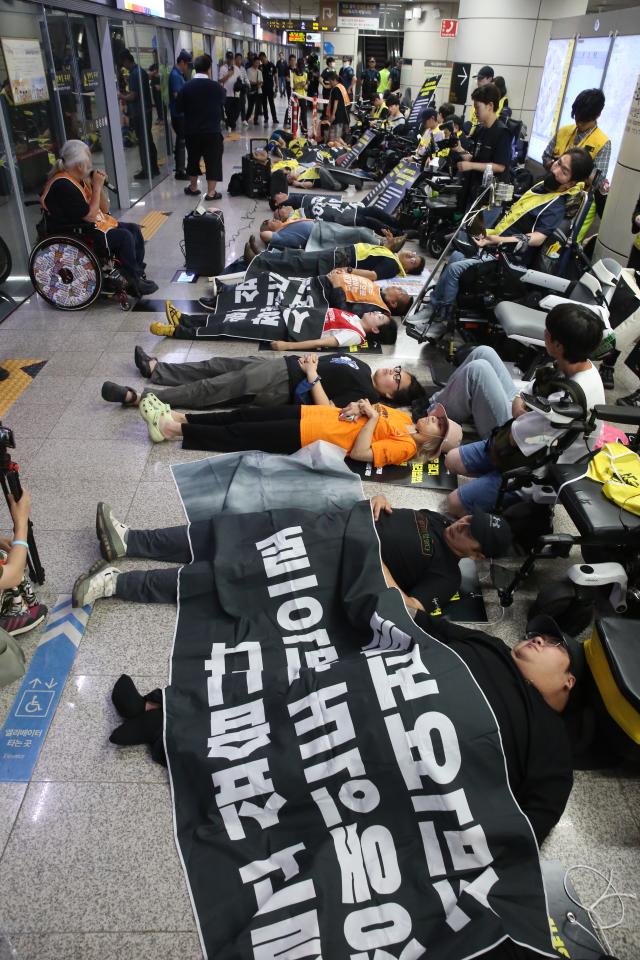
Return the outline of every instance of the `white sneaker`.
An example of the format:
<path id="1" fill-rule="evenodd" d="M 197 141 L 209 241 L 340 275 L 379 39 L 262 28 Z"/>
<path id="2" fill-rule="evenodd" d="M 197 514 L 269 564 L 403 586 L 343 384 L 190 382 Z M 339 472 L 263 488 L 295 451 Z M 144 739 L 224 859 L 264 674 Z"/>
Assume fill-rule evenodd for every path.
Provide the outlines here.
<path id="1" fill-rule="evenodd" d="M 117 578 L 121 571 L 111 566 L 105 561 L 99 561 L 91 567 L 87 574 L 81 574 L 74 583 L 72 594 L 72 606 L 77 607 L 89 604 L 100 598 L 112 597 L 115 593 Z"/>
<path id="2" fill-rule="evenodd" d="M 249 124 L 247 120 L 243 120 L 242 122 L 242 126 L 244 127 L 248 127 Z"/>
<path id="3" fill-rule="evenodd" d="M 109 505 L 99 501 L 96 514 L 96 532 L 100 545 L 100 550 L 104 559 L 111 562 L 117 558 L 125 556 L 127 551 L 126 542 L 129 528 L 115 517 Z"/>

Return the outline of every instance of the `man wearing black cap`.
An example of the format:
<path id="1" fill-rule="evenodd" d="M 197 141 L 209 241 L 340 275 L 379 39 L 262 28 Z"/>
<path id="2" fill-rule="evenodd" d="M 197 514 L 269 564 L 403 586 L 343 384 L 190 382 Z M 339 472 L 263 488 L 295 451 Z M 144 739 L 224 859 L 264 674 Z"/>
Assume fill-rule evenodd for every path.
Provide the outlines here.
<path id="1" fill-rule="evenodd" d="M 380 543 L 385 576 L 388 584 L 399 589 L 408 608 L 438 616 L 442 609 L 457 592 L 461 581 L 459 559 L 466 558 L 480 560 L 508 555 L 512 544 L 511 530 L 504 518 L 479 510 L 452 523 L 437 512 L 426 510 L 394 509 L 383 495 L 378 495 L 372 499 L 373 514 Z"/>
<path id="2" fill-rule="evenodd" d="M 492 83 L 495 75 L 492 67 L 488 65 L 484 65 L 474 77 L 477 81 L 477 89 L 489 83 Z M 467 126 L 465 123 L 465 131 L 471 134 L 474 133 L 479 121 L 473 101 Z"/>
<path id="3" fill-rule="evenodd" d="M 185 181 L 189 179 L 186 173 L 186 151 L 184 117 L 184 113 L 180 111 L 177 105 L 177 98 L 180 91 L 191 74 L 192 56 L 188 51 L 182 49 L 178 55 L 176 62 L 169 75 L 169 106 L 172 126 L 175 136 L 174 156 L 175 160 L 175 180 Z"/>
<path id="4" fill-rule="evenodd" d="M 582 644 L 564 635 L 552 617 L 543 614 L 528 621 L 524 638 L 511 649 L 497 637 L 419 612 L 415 621 L 420 627 L 453 649 L 466 664 L 495 714 L 500 732 L 510 786 L 517 801 L 530 822 L 539 845 L 562 816 L 572 787 L 572 762 L 568 735 L 561 715 L 583 668 Z"/>

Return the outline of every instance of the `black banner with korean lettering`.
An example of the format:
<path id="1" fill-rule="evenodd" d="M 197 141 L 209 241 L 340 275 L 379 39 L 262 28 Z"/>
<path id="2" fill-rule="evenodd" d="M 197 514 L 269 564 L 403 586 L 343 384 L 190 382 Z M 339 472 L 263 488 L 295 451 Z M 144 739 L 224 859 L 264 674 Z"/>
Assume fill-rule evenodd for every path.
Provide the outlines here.
<path id="1" fill-rule="evenodd" d="M 410 618 L 397 591 L 385 587 L 369 504 L 362 501 L 350 510 L 319 514 L 296 508 L 217 517 L 210 521 L 210 561 L 182 568 L 170 687 L 165 691 L 166 747 L 172 785 L 177 839 L 190 888 L 204 953 L 213 960 L 283 960 L 294 957 L 333 960 L 460 960 L 485 953 L 507 937 L 552 957 L 544 892 L 534 835 L 508 788 L 501 744 L 494 716 L 466 666 L 448 647 L 422 632 Z"/>
<path id="2" fill-rule="evenodd" d="M 344 169 L 351 168 L 367 147 L 379 134 L 375 129 L 367 128 L 347 152 L 340 155 L 336 161 L 336 165 Z"/>
<path id="3" fill-rule="evenodd" d="M 422 110 L 433 107 L 435 103 L 436 90 L 437 86 L 441 79 L 442 74 L 427 76 L 412 106 L 411 112 L 408 121 L 410 125 L 414 124 L 417 120 Z"/>
<path id="4" fill-rule="evenodd" d="M 421 167 L 416 163 L 403 159 L 367 194 L 363 201 L 363 206 L 370 209 L 392 214 L 403 199 L 407 189 L 413 185 L 421 174 Z"/>

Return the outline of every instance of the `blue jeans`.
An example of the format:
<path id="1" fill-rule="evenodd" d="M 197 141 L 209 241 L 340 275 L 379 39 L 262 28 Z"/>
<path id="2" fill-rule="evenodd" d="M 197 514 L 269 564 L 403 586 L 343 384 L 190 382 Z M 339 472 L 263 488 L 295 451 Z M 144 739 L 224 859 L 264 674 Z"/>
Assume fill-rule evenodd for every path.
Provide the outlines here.
<path id="1" fill-rule="evenodd" d="M 494 509 L 502 479 L 502 475 L 492 464 L 488 450 L 489 440 L 481 440 L 476 442 L 462 445 L 458 451 L 464 467 L 466 476 L 471 476 L 476 478 L 458 488 L 458 494 L 466 512 L 471 514 L 476 507 L 489 512 Z"/>
<path id="2" fill-rule="evenodd" d="M 449 417 L 458 422 L 465 422 L 472 417 L 480 437 L 487 437 L 494 428 L 507 422 L 512 417 L 512 401 L 517 392 L 515 385 L 507 369 L 495 350 L 486 346 L 479 346 L 471 352 L 460 367 L 454 371 L 444 387 L 431 396 L 431 403 L 443 403 Z"/>
<path id="3" fill-rule="evenodd" d="M 454 303 L 458 293 L 460 278 L 467 269 L 480 263 L 482 259 L 479 255 L 469 259 L 460 252 L 456 250 L 450 257 L 447 264 L 442 273 L 431 294 L 431 303 L 435 306 L 448 305 Z"/>

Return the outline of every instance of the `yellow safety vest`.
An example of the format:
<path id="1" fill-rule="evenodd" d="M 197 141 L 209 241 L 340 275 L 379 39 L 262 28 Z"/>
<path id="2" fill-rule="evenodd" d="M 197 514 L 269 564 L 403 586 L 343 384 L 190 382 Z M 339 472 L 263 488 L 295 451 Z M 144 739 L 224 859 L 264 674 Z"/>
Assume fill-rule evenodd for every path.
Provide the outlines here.
<path id="1" fill-rule="evenodd" d="M 583 184 L 576 184 L 568 190 L 540 193 L 534 192 L 533 188 L 525 193 L 512 207 L 509 211 L 494 227 L 487 230 L 487 234 L 494 235 L 501 235 L 515 224 L 524 216 L 534 210 L 545 207 L 561 196 L 572 196 L 582 191 Z"/>
<path id="2" fill-rule="evenodd" d="M 635 237 L 634 242 L 634 246 L 638 249 L 640 249 L 640 231 Z"/>
<path id="3" fill-rule="evenodd" d="M 40 198 L 41 205 L 47 213 L 46 198 L 50 189 L 54 182 L 62 179 L 67 180 L 73 184 L 83 195 L 86 202 L 90 205 L 92 197 L 92 188 L 83 181 L 79 181 L 67 173 L 61 171 L 55 174 L 47 183 Z M 118 226 L 118 221 L 114 218 L 98 209 L 93 226 L 101 232 L 106 234 L 109 230 Z"/>
<path id="4" fill-rule="evenodd" d="M 501 114 L 507 100 L 508 98 L 506 93 L 500 100 L 499 103 L 497 113 L 497 114 L 499 118 Z"/>
<path id="5" fill-rule="evenodd" d="M 399 269 L 399 276 L 406 276 L 405 272 L 397 255 L 384 245 L 380 245 L 364 243 L 357 243 L 354 245 L 356 254 L 356 264 L 372 255 L 381 256 L 385 256 L 395 260 Z"/>
<path id="6" fill-rule="evenodd" d="M 271 162 L 271 172 L 274 172 L 278 170 L 283 170 L 287 172 L 292 172 L 299 167 L 299 163 L 297 160 L 289 159 L 284 159 Z"/>
<path id="7" fill-rule="evenodd" d="M 384 102 L 374 109 L 371 114 L 371 119 L 374 120 L 380 119 L 382 112 L 386 110 L 388 111 L 387 105 Z"/>
<path id="8" fill-rule="evenodd" d="M 560 157 L 570 149 L 574 147 L 579 147 L 588 151 L 593 159 L 609 140 L 609 138 L 597 125 L 587 135 L 580 139 L 581 135 L 578 131 L 576 125 L 566 125 L 557 131 L 553 156 Z"/>
<path id="9" fill-rule="evenodd" d="M 307 74 L 305 73 L 301 74 L 294 73 L 291 75 L 293 90 L 296 94 L 302 95 L 306 95 L 307 83 Z"/>
<path id="10" fill-rule="evenodd" d="M 605 444 L 598 454 L 590 461 L 587 475 L 593 480 L 602 484 L 602 490 L 605 496 L 618 506 L 636 515 L 640 515 L 640 456 L 621 443 L 615 442 Z"/>
<path id="11" fill-rule="evenodd" d="M 379 71 L 380 75 L 380 81 L 377 89 L 379 93 L 383 93 L 386 89 L 388 85 L 389 78 L 390 72 L 387 68 L 384 68 Z"/>

